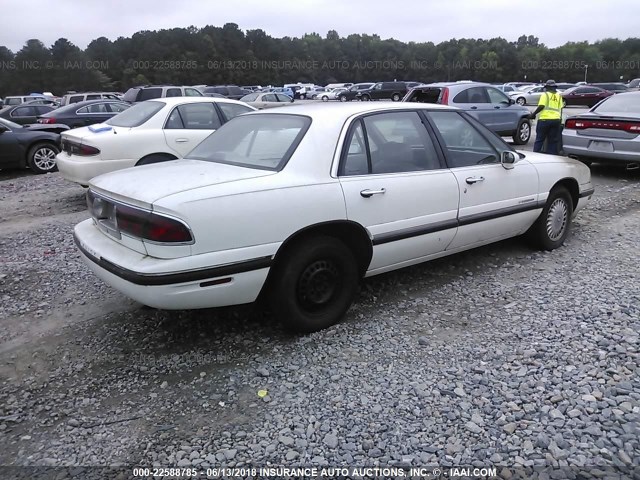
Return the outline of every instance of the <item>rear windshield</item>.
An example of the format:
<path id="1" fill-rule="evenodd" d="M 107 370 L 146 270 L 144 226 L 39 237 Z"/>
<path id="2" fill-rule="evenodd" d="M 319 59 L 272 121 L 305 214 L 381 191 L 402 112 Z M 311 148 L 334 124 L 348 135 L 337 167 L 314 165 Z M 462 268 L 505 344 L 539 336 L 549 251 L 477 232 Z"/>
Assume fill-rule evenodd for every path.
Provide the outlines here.
<path id="1" fill-rule="evenodd" d="M 597 106 L 593 111 L 601 114 L 608 113 L 630 113 L 637 115 L 640 110 L 640 93 L 631 93 L 629 94 L 619 94 L 609 97 Z"/>
<path id="2" fill-rule="evenodd" d="M 147 121 L 163 108 L 165 104 L 163 102 L 153 101 L 147 101 L 135 105 L 116 115 L 104 123 L 114 126 L 129 128 L 140 126 Z"/>
<path id="3" fill-rule="evenodd" d="M 306 132 L 311 122 L 310 118 L 298 115 L 265 114 L 239 116 L 227 123 L 209 136 L 189 154 L 186 158 L 260 169 L 278 171 L 282 169 L 293 153 Z"/>

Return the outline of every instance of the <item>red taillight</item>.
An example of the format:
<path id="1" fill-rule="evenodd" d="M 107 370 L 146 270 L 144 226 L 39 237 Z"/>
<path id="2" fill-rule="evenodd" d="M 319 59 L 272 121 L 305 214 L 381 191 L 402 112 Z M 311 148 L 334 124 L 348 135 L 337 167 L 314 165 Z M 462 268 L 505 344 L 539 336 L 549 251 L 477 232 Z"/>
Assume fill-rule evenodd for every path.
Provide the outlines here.
<path id="1" fill-rule="evenodd" d="M 45 124 L 54 124 L 56 123 L 56 119 L 54 118 L 50 118 L 44 118 L 38 119 L 38 123 Z"/>
<path id="2" fill-rule="evenodd" d="M 448 104 L 449 96 L 449 90 L 446 86 L 443 90 L 439 104 L 447 105 Z"/>
<path id="3" fill-rule="evenodd" d="M 135 208 L 121 205 L 117 205 L 116 212 L 117 229 L 124 233 L 143 239 L 161 243 L 187 243 L 193 240 L 189 229 L 180 221 Z"/>
<path id="4" fill-rule="evenodd" d="M 79 155 L 88 156 L 96 155 L 100 153 L 100 150 L 94 147 L 87 145 L 81 144 L 79 147 Z"/>
<path id="5" fill-rule="evenodd" d="M 568 119 L 565 124 L 564 128 L 580 130 L 590 128 L 604 129 L 617 130 L 640 134 L 640 123 L 627 121 L 603 120 L 598 120 Z"/>

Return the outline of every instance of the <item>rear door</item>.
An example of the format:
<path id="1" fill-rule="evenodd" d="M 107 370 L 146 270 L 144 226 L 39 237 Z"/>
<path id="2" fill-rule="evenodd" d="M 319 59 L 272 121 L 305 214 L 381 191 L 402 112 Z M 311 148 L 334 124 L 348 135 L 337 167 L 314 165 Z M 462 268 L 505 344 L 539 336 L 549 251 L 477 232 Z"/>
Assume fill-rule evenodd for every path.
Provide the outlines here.
<path id="1" fill-rule="evenodd" d="M 466 111 L 475 118 L 492 131 L 497 131 L 497 126 L 495 123 L 495 116 L 493 112 L 493 108 L 485 88 L 480 86 L 474 87 L 466 88 L 454 96 L 452 100 L 452 105 L 460 108 Z"/>
<path id="2" fill-rule="evenodd" d="M 500 162 L 501 151 L 510 150 L 507 145 L 481 125 L 475 123 L 460 113 L 453 111 L 430 111 L 428 116 L 436 130 L 448 164 L 456 179 L 460 194 L 458 220 L 459 224 L 457 234 L 446 250 L 463 249 L 506 238 L 522 233 L 535 221 L 542 208 L 538 206 L 538 176 L 536 168 L 525 160 L 516 161 L 512 169 L 505 169 Z"/>
<path id="3" fill-rule="evenodd" d="M 342 151 L 338 174 L 344 194 L 348 219 L 358 223 L 366 228 L 372 237 L 373 247 L 373 256 L 369 269 L 369 274 L 382 272 L 419 262 L 443 252 L 456 233 L 459 195 L 456 178 L 444 165 L 432 138 L 421 117 L 416 111 L 403 111 L 369 114 L 353 121 L 346 136 Z"/>
<path id="4" fill-rule="evenodd" d="M 213 102 L 200 102 L 196 103 L 188 103 L 175 107 L 169 115 L 163 130 L 166 142 L 168 147 L 175 152 L 178 157 L 182 158 L 194 148 L 203 140 L 216 129 L 220 127 L 223 122 Z"/>
<path id="5" fill-rule="evenodd" d="M 37 118 L 37 114 L 36 107 L 32 106 L 22 106 L 16 108 L 11 112 L 10 116 L 10 120 L 16 123 L 23 125 L 35 123 Z"/>

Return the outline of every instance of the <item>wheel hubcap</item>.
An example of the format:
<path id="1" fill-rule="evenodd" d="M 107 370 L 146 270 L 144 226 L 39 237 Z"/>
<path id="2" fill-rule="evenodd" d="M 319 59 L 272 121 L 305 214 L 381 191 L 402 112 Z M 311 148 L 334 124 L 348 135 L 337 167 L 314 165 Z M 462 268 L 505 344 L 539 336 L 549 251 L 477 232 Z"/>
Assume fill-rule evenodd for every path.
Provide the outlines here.
<path id="1" fill-rule="evenodd" d="M 55 153 L 52 149 L 48 148 L 40 148 L 34 155 L 34 162 L 37 167 L 43 170 L 52 170 L 55 166 Z"/>
<path id="2" fill-rule="evenodd" d="M 526 140 L 529 138 L 530 134 L 530 129 L 529 124 L 525 123 L 523 123 L 520 130 L 520 136 L 521 140 Z"/>
<path id="3" fill-rule="evenodd" d="M 565 200 L 561 198 L 557 198 L 551 205 L 548 212 L 546 226 L 548 238 L 554 242 L 561 238 L 566 228 L 568 219 L 568 208 Z"/>
<path id="4" fill-rule="evenodd" d="M 332 300 L 335 295 L 339 290 L 340 284 L 340 273 L 335 263 L 329 260 L 324 259 L 315 261 L 304 270 L 298 282 L 298 298 L 303 307 L 309 310 L 316 310 L 324 306 Z"/>

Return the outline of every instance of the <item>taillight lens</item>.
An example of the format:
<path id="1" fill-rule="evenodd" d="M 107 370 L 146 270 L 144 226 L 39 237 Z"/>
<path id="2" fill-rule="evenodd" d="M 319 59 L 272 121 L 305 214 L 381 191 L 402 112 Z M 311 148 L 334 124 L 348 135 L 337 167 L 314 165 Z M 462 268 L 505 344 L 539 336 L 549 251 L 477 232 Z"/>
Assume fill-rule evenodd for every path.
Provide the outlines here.
<path id="1" fill-rule="evenodd" d="M 449 90 L 446 86 L 443 90 L 441 97 L 440 104 L 447 105 L 449 100 Z"/>
<path id="2" fill-rule="evenodd" d="M 603 120 L 568 119 L 565 123 L 565 129 L 573 129 L 580 130 L 590 128 L 617 130 L 629 132 L 629 133 L 640 134 L 640 123 L 627 121 Z"/>
<path id="3" fill-rule="evenodd" d="M 190 231 L 183 223 L 177 220 L 150 212 L 131 207 L 118 204 L 116 207 L 116 213 L 117 229 L 121 232 L 143 239 L 161 243 L 187 243 L 193 241 Z"/>
<path id="4" fill-rule="evenodd" d="M 42 119 L 38 119 L 38 123 L 45 124 L 54 124 L 56 123 L 56 119 L 54 118 L 40 118 Z"/>
<path id="5" fill-rule="evenodd" d="M 81 156 L 92 156 L 100 154 L 100 150 L 97 148 L 92 146 L 74 142 L 63 138 L 61 144 L 64 151 L 70 154 Z"/>

